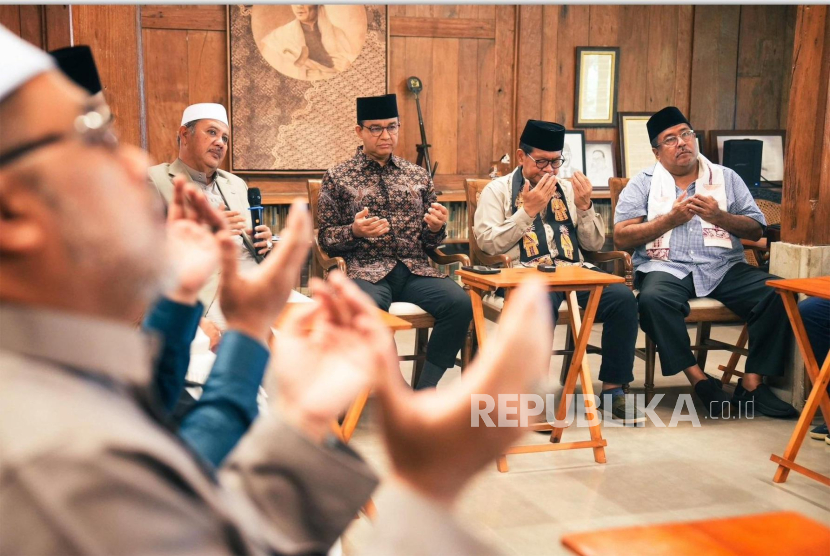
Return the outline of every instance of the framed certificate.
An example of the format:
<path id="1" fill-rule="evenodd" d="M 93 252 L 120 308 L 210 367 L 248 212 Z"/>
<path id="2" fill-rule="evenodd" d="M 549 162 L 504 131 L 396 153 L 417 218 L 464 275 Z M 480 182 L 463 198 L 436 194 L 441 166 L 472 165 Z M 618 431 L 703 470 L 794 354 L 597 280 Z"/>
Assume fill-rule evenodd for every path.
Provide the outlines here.
<path id="1" fill-rule="evenodd" d="M 621 151 L 622 177 L 632 177 L 641 171 L 654 165 L 656 161 L 649 139 L 646 122 L 654 113 L 638 112 L 620 112 L 618 121 L 619 127 Z"/>
<path id="2" fill-rule="evenodd" d="M 616 47 L 577 47 L 576 96 L 576 102 L 574 122 L 574 127 L 612 127 L 616 125 L 617 96 L 619 72 L 619 57 L 620 49 Z"/>

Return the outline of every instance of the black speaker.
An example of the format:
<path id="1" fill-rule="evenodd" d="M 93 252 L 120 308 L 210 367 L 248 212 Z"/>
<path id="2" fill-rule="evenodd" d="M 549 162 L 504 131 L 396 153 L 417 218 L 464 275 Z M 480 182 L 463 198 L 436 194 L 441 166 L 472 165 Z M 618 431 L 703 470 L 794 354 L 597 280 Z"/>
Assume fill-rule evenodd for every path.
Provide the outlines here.
<path id="1" fill-rule="evenodd" d="M 750 187 L 759 185 L 761 177 L 761 166 L 763 146 L 763 142 L 759 140 L 749 139 L 736 139 L 724 141 L 723 158 L 723 165 L 735 171 L 743 180 Z"/>

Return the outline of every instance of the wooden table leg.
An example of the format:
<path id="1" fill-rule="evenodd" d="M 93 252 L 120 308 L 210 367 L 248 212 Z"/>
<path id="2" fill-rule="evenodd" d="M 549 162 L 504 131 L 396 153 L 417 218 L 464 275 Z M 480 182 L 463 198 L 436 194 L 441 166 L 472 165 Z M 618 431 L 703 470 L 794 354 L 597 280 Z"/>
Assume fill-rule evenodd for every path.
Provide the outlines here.
<path id="1" fill-rule="evenodd" d="M 352 403 L 348 409 L 340 430 L 340 435 L 341 439 L 344 443 L 348 443 L 354 432 L 370 395 L 370 390 L 368 389 L 360 393 L 356 399 Z"/>
<path id="2" fill-rule="evenodd" d="M 473 313 L 473 318 L 478 345 L 479 352 L 481 352 L 486 341 L 486 321 L 484 316 L 482 296 L 483 292 L 477 288 L 472 286 L 469 288 L 469 292 Z"/>
<path id="3" fill-rule="evenodd" d="M 595 286 L 590 291 L 588 302 L 586 306 L 584 320 L 580 319 L 578 306 L 575 292 L 570 291 L 566 297 L 573 324 L 574 348 L 571 363 L 559 406 L 556 410 L 555 420 L 557 425 L 563 423 L 567 415 L 569 396 L 574 394 L 577 380 L 580 374 L 591 330 L 595 317 L 603 286 Z M 560 426 L 555 426 L 551 434 L 551 443 L 558 443 L 561 439 L 564 427 Z M 592 390 L 589 379 L 589 389 Z M 604 450 L 601 456 L 604 460 Z M 595 458 L 598 455 L 595 449 Z M 585 380 L 583 377 L 583 389 Z M 592 431 L 592 439 L 595 432 Z"/>
<path id="4" fill-rule="evenodd" d="M 830 486 L 830 479 L 794 463 L 796 457 L 811 424 L 812 419 L 820 406 L 824 415 L 826 423 L 829 412 L 825 410 L 825 406 L 830 405 L 830 398 L 827 393 L 827 387 L 830 382 L 830 357 L 826 358 L 820 372 L 818 370 L 816 359 L 797 307 L 797 298 L 794 292 L 778 290 L 782 297 L 801 353 L 810 378 L 813 384 L 811 392 L 793 433 L 785 450 L 783 457 L 772 455 L 771 460 L 779 464 L 773 479 L 776 484 L 785 482 L 791 469 L 801 473 L 813 479 Z"/>
<path id="5" fill-rule="evenodd" d="M 819 375 L 819 371 L 818 364 L 797 306 L 797 294 L 793 292 L 783 290 L 778 292 L 782 295 L 785 308 L 789 317 L 793 331 L 809 377 L 814 387 Z M 826 423 L 830 423 L 830 401 L 822 398 L 819 403 Z"/>
<path id="6" fill-rule="evenodd" d="M 594 423 L 589 425 L 589 429 L 592 440 L 601 441 L 602 437 L 598 412 L 595 402 L 592 382 L 592 378 L 586 354 L 580 367 L 580 378 L 582 385 L 586 414 L 589 416 L 593 415 L 592 422 Z M 581 318 L 579 312 L 579 308 L 576 297 L 576 293 L 571 291 L 567 299 L 569 308 L 572 316 L 571 327 L 575 338 L 582 327 Z M 606 463 L 606 459 L 604 446 L 597 446 L 593 448 L 596 463 Z M 601 294 L 601 288 L 595 288 L 590 295 L 597 291 L 597 301 Z M 589 327 L 585 332 L 589 335 L 591 331 Z"/>

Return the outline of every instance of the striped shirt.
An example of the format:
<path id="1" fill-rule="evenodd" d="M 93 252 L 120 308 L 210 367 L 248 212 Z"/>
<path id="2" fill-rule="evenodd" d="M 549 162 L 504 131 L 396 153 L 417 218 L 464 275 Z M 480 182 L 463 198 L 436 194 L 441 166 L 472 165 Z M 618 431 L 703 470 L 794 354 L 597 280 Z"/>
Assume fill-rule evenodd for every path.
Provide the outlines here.
<path id="1" fill-rule="evenodd" d="M 673 229 L 670 240 L 670 261 L 651 260 L 646 254 L 645 245 L 637 246 L 632 261 L 636 271 L 646 273 L 654 271 L 668 272 L 680 280 L 692 273 L 696 296 L 701 297 L 709 295 L 719 284 L 729 269 L 736 264 L 744 261 L 744 251 L 740 238 L 731 234 L 732 249 L 704 245 L 700 216 L 694 216 L 690 221 Z M 636 175 L 621 192 L 614 216 L 614 223 L 647 216 L 648 198 L 653 172 L 652 167 Z M 733 170 L 723 167 L 727 204 L 727 211 L 731 214 L 747 216 L 766 226 L 766 221 L 742 179 Z M 696 182 L 692 182 L 687 188 L 687 197 L 694 195 Z M 676 186 L 675 191 L 678 198 L 684 191 Z"/>

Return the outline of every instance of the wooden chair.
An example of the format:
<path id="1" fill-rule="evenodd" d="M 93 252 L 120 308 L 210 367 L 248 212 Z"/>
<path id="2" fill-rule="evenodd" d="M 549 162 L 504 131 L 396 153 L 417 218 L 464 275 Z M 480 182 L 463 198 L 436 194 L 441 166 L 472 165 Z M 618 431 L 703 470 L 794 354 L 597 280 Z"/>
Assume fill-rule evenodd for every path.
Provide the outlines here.
<path id="1" fill-rule="evenodd" d="M 470 255 L 475 264 L 508 268 L 512 267 L 512 262 L 507 254 L 489 255 L 478 247 L 474 234 L 474 218 L 479 199 L 482 191 L 492 179 L 466 179 L 465 190 L 468 207 L 468 224 L 470 243 Z M 631 258 L 629 253 L 622 251 L 600 252 L 591 252 L 582 250 L 583 255 L 586 261 L 595 264 L 611 261 L 621 263 L 615 266 L 622 268 L 621 276 L 625 277 L 627 286 L 631 287 L 633 278 Z M 563 386 L 574 350 L 574 341 L 572 329 L 569 325 L 571 317 L 567 304 L 564 300 L 559 309 L 559 319 L 556 324 L 565 324 L 567 332 L 565 350 L 553 350 L 551 355 L 564 355 L 560 376 L 560 382 Z M 496 321 L 501 311 L 502 305 L 485 299 L 484 304 L 485 319 Z M 588 345 L 586 353 L 601 353 L 601 349 L 596 346 Z"/>
<path id="2" fill-rule="evenodd" d="M 414 361 L 411 385 L 414 389 L 420 377 L 426 358 L 426 349 L 430 330 L 434 325 L 434 317 L 415 304 L 402 302 L 392 302 L 388 312 L 410 323 L 416 332 L 414 355 L 399 356 L 401 361 Z M 318 237 L 319 225 L 317 209 L 321 185 L 321 180 L 311 178 L 308 182 L 308 191 L 312 220 L 314 225 L 312 250 L 314 258 L 312 262 L 312 274 L 321 278 L 325 278 L 330 270 L 336 267 L 340 271 L 345 273 L 347 269 L 346 261 L 341 257 L 329 257 L 320 246 Z M 469 265 L 469 258 L 465 254 L 446 255 L 439 249 L 426 253 L 434 263 L 444 265 L 459 263 L 463 265 Z M 468 363 L 472 355 L 473 329 L 471 324 L 467 338 L 461 352 L 461 358 L 456 363 L 463 369 Z"/>
<path id="3" fill-rule="evenodd" d="M 733 374 L 743 376 L 741 372 L 735 370 L 739 357 L 749 355 L 745 347 L 748 336 L 747 325 L 744 326 L 736 346 L 710 338 L 712 323 L 740 323 L 744 321 L 720 302 L 714 299 L 703 297 L 689 300 L 690 312 L 685 319 L 685 323 L 697 323 L 697 333 L 695 344 L 690 347 L 697 355 L 697 363 L 703 371 L 709 350 L 725 350 L 733 353 L 727 366 L 718 366 L 725 373 L 721 379 L 724 384 L 729 382 Z M 647 335 L 645 349 L 636 349 L 635 354 L 645 361 L 646 370 L 645 383 L 646 404 L 650 401 L 654 393 L 654 382 L 656 359 L 656 345 Z M 621 190 L 628 184 L 629 178 L 610 178 L 609 183 L 613 216 Z M 745 242 L 745 246 L 755 245 L 759 248 L 766 243 L 760 242 Z"/>

